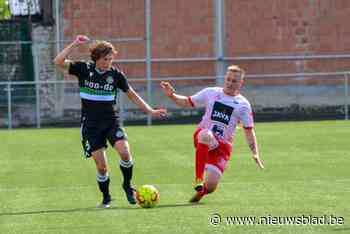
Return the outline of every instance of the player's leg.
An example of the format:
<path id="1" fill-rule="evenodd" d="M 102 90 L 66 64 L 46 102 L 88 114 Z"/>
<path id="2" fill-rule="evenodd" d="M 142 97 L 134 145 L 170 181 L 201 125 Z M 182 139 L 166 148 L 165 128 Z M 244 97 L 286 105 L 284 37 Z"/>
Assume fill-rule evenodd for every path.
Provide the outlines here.
<path id="1" fill-rule="evenodd" d="M 105 149 L 103 148 L 92 152 L 92 157 L 94 160 L 96 165 L 97 173 L 97 182 L 100 190 L 103 195 L 102 207 L 103 206 L 107 208 L 110 206 L 111 197 L 109 191 L 109 187 L 110 181 L 108 173 L 107 164 L 107 159 L 105 153 Z"/>
<path id="2" fill-rule="evenodd" d="M 206 166 L 206 178 L 203 184 L 203 188 L 194 195 L 190 200 L 190 202 L 198 202 L 207 194 L 214 192 L 225 170 L 228 161 L 229 161 L 232 150 L 231 145 L 226 143 L 222 141 L 219 141 L 219 145 L 214 149 L 209 151 L 209 157 Z"/>
<path id="3" fill-rule="evenodd" d="M 117 151 L 120 156 L 120 169 L 122 173 L 124 181 L 123 182 L 123 186 L 128 187 L 132 186 L 131 185 L 131 181 L 133 173 L 133 163 L 130 152 L 130 148 L 129 144 L 127 140 L 120 140 L 115 142 L 113 148 Z"/>
<path id="4" fill-rule="evenodd" d="M 204 187 L 206 191 L 205 190 L 205 194 L 213 193 L 216 189 L 218 185 L 222 175 L 222 172 L 216 167 L 209 164 L 206 170 L 206 174 L 207 174 Z"/>
<path id="5" fill-rule="evenodd" d="M 87 120 L 83 118 L 81 129 L 81 134 L 82 144 L 84 152 L 86 158 L 92 157 L 95 162 L 97 171 L 96 178 L 99 188 L 103 196 L 102 205 L 104 207 L 109 207 L 111 198 L 109 191 L 109 187 L 110 181 L 107 169 L 107 163 L 105 155 L 105 149 L 107 146 L 105 137 L 102 136 L 101 132 L 101 128 L 98 123 L 85 121 Z"/>
<path id="6" fill-rule="evenodd" d="M 120 156 L 120 169 L 123 176 L 123 186 L 122 186 L 126 194 L 128 202 L 131 204 L 136 204 L 135 191 L 136 190 L 132 187 L 131 182 L 133 174 L 133 164 L 132 157 L 130 152 L 130 148 L 129 144 L 127 140 L 127 136 L 122 128 L 120 128 L 116 123 L 115 125 L 110 131 L 108 135 L 108 139 L 110 143 Z"/>
<path id="7" fill-rule="evenodd" d="M 215 191 L 218 185 L 222 175 L 222 173 L 216 166 L 209 164 L 207 168 L 206 169 L 206 178 L 204 182 L 202 190 L 198 191 L 190 200 L 190 202 L 194 203 L 198 202 L 207 194 L 211 193 Z"/>
<path id="8" fill-rule="evenodd" d="M 130 148 L 129 144 L 127 140 L 119 140 L 115 142 L 114 147 L 119 154 L 120 156 L 120 169 L 122 173 L 123 177 L 123 186 L 122 186 L 126 194 L 128 202 L 131 204 L 136 204 L 135 191 L 136 190 L 132 187 L 131 182 L 133 174 L 133 164 L 132 157 L 130 152 Z"/>
<path id="9" fill-rule="evenodd" d="M 208 161 L 209 154 L 209 150 L 214 148 L 217 147 L 218 143 L 213 134 L 210 130 L 205 129 L 201 129 L 194 137 L 195 137 L 196 154 L 195 152 L 195 179 L 194 188 L 197 192 L 198 191 L 202 190 L 203 186 L 203 180 L 204 170 L 205 166 Z"/>

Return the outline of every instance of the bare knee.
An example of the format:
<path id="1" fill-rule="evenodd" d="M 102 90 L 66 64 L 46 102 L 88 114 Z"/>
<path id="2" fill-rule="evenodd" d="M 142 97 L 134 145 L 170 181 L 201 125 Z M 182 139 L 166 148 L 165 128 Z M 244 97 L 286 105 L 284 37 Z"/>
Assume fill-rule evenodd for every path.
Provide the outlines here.
<path id="1" fill-rule="evenodd" d="M 100 175 L 106 175 L 108 170 L 107 171 L 107 167 L 106 164 L 97 164 L 96 166 L 97 170 Z"/>
<path id="2" fill-rule="evenodd" d="M 126 151 L 121 151 L 119 152 L 120 158 L 124 161 L 129 161 L 131 158 L 130 154 L 128 150 L 124 150 Z"/>
<path id="3" fill-rule="evenodd" d="M 129 145 L 127 141 L 117 141 L 114 146 L 115 150 L 119 153 L 121 159 L 125 161 L 127 161 L 131 159 L 131 153 L 130 155 Z"/>
<path id="4" fill-rule="evenodd" d="M 208 184 L 207 187 L 207 192 L 208 194 L 212 193 L 216 190 L 217 186 L 217 184 Z"/>
<path id="5" fill-rule="evenodd" d="M 209 144 L 213 138 L 213 136 L 212 132 L 206 129 L 201 130 L 198 134 L 198 142 L 200 143 L 209 145 Z"/>
<path id="6" fill-rule="evenodd" d="M 215 170 L 208 170 L 207 173 L 206 183 L 207 187 L 207 192 L 209 193 L 213 193 L 216 189 L 219 183 L 221 176 L 221 174 Z M 214 168 L 212 167 L 211 167 L 207 169 Z"/>
<path id="7" fill-rule="evenodd" d="M 101 150 L 99 150 L 92 153 L 92 156 L 95 161 L 97 172 L 101 175 L 106 175 L 107 171 L 107 163 L 105 155 L 105 151 Z"/>

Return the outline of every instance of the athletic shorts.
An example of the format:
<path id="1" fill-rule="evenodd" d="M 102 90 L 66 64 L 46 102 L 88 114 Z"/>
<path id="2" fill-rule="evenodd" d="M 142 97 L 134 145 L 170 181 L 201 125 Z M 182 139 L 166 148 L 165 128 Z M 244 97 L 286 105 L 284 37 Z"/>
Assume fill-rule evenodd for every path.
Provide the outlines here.
<path id="1" fill-rule="evenodd" d="M 87 158 L 91 157 L 93 152 L 102 148 L 107 148 L 107 139 L 112 146 L 118 141 L 121 140 L 127 140 L 127 136 L 123 129 L 119 126 L 118 121 L 116 118 L 105 120 L 95 121 L 97 120 L 89 120 L 85 117 L 82 117 L 81 126 L 81 140 L 84 153 L 85 157 Z"/>
<path id="2" fill-rule="evenodd" d="M 208 161 L 206 165 L 206 169 L 210 170 L 214 170 L 221 174 L 223 173 L 229 160 L 231 156 L 232 150 L 232 145 L 220 139 L 214 134 L 212 135 L 214 135 L 217 142 L 215 142 L 215 148 L 210 147 Z M 203 129 L 197 128 L 193 135 L 193 139 L 195 148 L 197 147 L 198 141 L 198 136 L 199 132 Z"/>

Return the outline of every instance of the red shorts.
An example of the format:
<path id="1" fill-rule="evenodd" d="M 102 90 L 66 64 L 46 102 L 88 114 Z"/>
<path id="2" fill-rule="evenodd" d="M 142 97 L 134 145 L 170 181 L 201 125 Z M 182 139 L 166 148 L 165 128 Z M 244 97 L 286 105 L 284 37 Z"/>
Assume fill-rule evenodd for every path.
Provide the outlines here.
<path id="1" fill-rule="evenodd" d="M 206 168 L 211 169 L 209 168 L 216 170 L 218 169 L 221 174 L 224 172 L 226 165 L 229 160 L 231 156 L 232 150 L 232 145 L 220 139 L 216 136 L 214 135 L 217 141 L 218 141 L 218 145 L 215 149 L 209 150 L 209 156 Z M 197 147 L 198 141 L 198 133 L 203 129 L 197 128 L 193 135 L 193 139 L 195 148 Z"/>

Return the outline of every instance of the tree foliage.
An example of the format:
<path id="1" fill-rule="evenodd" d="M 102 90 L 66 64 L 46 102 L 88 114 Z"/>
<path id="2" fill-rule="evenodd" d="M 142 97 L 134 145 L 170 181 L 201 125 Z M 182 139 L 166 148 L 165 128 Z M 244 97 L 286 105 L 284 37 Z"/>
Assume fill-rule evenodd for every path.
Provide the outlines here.
<path id="1" fill-rule="evenodd" d="M 8 0 L 0 0 L 0 20 L 9 19 L 11 16 L 8 3 Z"/>

